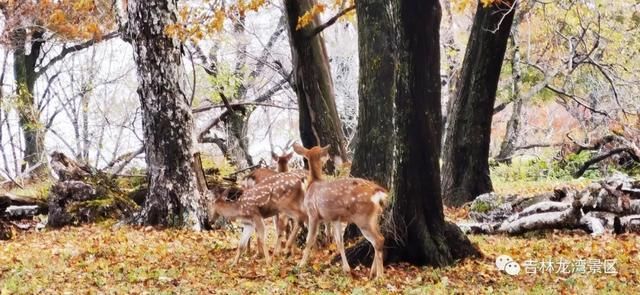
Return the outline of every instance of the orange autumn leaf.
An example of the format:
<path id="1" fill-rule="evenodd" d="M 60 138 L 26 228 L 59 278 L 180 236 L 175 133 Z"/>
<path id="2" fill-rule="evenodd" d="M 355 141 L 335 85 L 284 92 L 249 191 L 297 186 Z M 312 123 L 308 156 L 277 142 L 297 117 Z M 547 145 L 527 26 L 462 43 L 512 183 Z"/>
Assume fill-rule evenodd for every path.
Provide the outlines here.
<path id="1" fill-rule="evenodd" d="M 298 19 L 296 30 L 303 28 L 311 23 L 316 16 L 323 12 L 326 8 L 327 7 L 323 4 L 316 4 L 310 10 L 306 12 L 301 16 Z"/>

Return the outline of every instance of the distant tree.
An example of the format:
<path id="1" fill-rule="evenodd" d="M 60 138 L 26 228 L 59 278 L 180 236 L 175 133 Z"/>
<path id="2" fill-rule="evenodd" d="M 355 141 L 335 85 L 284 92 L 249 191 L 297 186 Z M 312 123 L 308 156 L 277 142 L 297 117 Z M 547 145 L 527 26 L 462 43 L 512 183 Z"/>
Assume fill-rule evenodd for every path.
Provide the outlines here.
<path id="1" fill-rule="evenodd" d="M 127 10 L 127 36 L 132 45 L 138 74 L 138 92 L 142 109 L 144 135 L 149 187 L 143 208 L 137 221 L 143 224 L 171 226 L 180 226 L 201 229 L 204 224 L 205 215 L 192 167 L 193 156 L 192 152 L 193 140 L 192 134 L 193 122 L 189 97 L 183 88 L 185 74 L 182 59 L 182 44 L 178 39 L 165 33 L 165 28 L 177 20 L 177 0 L 129 0 Z"/>
<path id="2" fill-rule="evenodd" d="M 447 109 L 448 117 L 444 146 L 443 163 L 443 176 L 442 181 L 444 202 L 449 205 L 458 206 L 466 202 L 473 200 L 476 196 L 493 190 L 488 164 L 492 118 L 499 78 L 517 3 L 512 0 L 505 1 L 479 1 L 473 23 L 455 95 L 450 101 Z"/>
<path id="3" fill-rule="evenodd" d="M 347 160 L 346 141 L 336 107 L 335 96 L 327 52 L 322 35 L 313 30 L 321 26 L 318 15 L 305 14 L 318 6 L 316 0 L 284 0 L 291 50 L 295 88 L 298 97 L 299 111 L 300 134 L 303 145 L 308 148 L 318 145 L 331 145 L 330 152 L 330 159 L 326 167 L 331 173 L 334 169 L 334 157 L 340 157 L 343 161 Z M 299 24 L 299 19 L 305 15 L 312 16 L 306 20 L 306 24 Z"/>
<path id="4" fill-rule="evenodd" d="M 0 1 L 0 10 L 5 18 L 3 35 L 13 53 L 14 76 L 17 100 L 16 104 L 19 117 L 19 125 L 22 130 L 24 141 L 23 164 L 20 170 L 24 170 L 29 166 L 41 165 L 33 173 L 43 176 L 49 173 L 44 142 L 46 129 L 46 124 L 42 122 L 40 116 L 44 104 L 37 99 L 34 92 L 36 82 L 45 72 L 70 54 L 87 48 L 99 41 L 116 37 L 117 33 L 104 33 L 113 26 L 113 18 L 110 7 L 110 1 L 89 1 L 75 0 L 51 1 L 6 1 Z M 45 47 L 50 43 L 56 44 L 83 40 L 89 40 L 82 43 L 77 43 L 71 46 L 63 45 L 62 49 Z"/>

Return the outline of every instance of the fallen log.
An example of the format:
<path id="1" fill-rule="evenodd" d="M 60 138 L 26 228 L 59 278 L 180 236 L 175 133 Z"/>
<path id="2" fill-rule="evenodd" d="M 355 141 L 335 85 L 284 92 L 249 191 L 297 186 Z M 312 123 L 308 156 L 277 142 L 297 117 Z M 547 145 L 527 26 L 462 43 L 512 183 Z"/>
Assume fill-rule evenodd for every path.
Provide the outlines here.
<path id="1" fill-rule="evenodd" d="M 593 217 L 584 215 L 579 221 L 579 223 L 589 232 L 594 236 L 600 235 L 604 233 L 605 231 L 604 225 L 602 223 L 600 219 Z"/>
<path id="2" fill-rule="evenodd" d="M 36 208 L 27 212 L 34 212 L 33 216 L 34 215 L 45 213 L 48 208 L 47 203 L 39 199 L 26 196 L 20 196 L 13 194 L 9 193 L 5 193 L 2 195 L 0 195 L 0 216 L 3 216 L 11 218 L 20 218 L 28 216 L 23 209 L 18 208 L 25 207 L 31 207 Z M 7 211 L 10 207 L 11 211 Z"/>
<path id="3" fill-rule="evenodd" d="M 574 201 L 568 209 L 558 212 L 548 212 L 530 215 L 509 222 L 509 221 L 502 223 L 498 229 L 499 232 L 503 232 L 511 234 L 519 234 L 533 230 L 550 229 L 575 228 L 580 225 L 579 221 L 582 216 L 581 210 L 582 206 L 579 201 Z"/>
<path id="4" fill-rule="evenodd" d="M 620 218 L 620 223 L 622 228 L 622 232 L 625 232 L 640 233 L 640 214 L 636 215 L 634 215 L 626 216 Z"/>

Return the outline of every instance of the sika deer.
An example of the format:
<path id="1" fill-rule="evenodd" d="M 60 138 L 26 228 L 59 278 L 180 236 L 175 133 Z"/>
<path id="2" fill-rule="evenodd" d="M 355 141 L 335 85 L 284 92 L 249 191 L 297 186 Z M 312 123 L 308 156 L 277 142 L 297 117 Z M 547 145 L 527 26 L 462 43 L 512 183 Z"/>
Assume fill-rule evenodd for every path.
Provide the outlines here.
<path id="1" fill-rule="evenodd" d="M 284 172 L 265 179 L 260 183 L 250 188 L 246 189 L 240 197 L 235 201 L 222 200 L 219 196 L 210 204 L 209 209 L 211 215 L 216 213 L 228 218 L 238 220 L 242 222 L 244 227 L 242 237 L 239 242 L 237 256 L 233 263 L 235 263 L 241 254 L 246 248 L 250 237 L 254 229 L 258 232 L 258 249 L 263 250 L 265 257 L 268 257 L 268 252 L 263 242 L 265 237 L 263 219 L 275 216 L 280 213 L 294 219 L 294 226 L 291 235 L 285 244 L 286 250 L 292 245 L 296 234 L 299 229 L 299 225 L 307 219 L 306 214 L 302 207 L 304 195 L 301 185 L 301 180 L 305 177 L 299 173 L 293 172 Z"/>
<path id="2" fill-rule="evenodd" d="M 349 272 L 350 268 L 347 261 L 342 237 L 343 233 L 342 222 L 353 223 L 357 225 L 365 238 L 374 246 L 375 254 L 370 273 L 371 278 L 375 274 L 377 278 L 383 277 L 383 253 L 384 237 L 380 232 L 378 222 L 388 194 L 386 190 L 373 182 L 358 178 L 346 178 L 334 180 L 324 180 L 321 168 L 328 158 L 328 150 L 329 146 L 307 149 L 296 143 L 293 147 L 295 152 L 305 157 L 309 164 L 309 173 L 308 178 L 303 185 L 305 192 L 304 205 L 308 215 L 308 234 L 302 259 L 298 265 L 303 268 L 307 263 L 312 249 L 316 241 L 319 223 L 323 221 L 332 223 L 334 237 L 342 259 L 342 267 L 344 272 Z"/>
<path id="3" fill-rule="evenodd" d="M 272 151 L 272 158 L 277 164 L 278 168 L 277 172 L 273 170 L 265 168 L 260 168 L 255 170 L 244 179 L 243 187 L 248 188 L 254 186 L 263 182 L 267 179 L 273 177 L 278 177 L 278 173 L 289 172 L 288 163 L 293 156 L 293 152 L 291 152 L 282 156 L 278 156 L 275 152 Z M 281 214 L 276 214 L 274 217 L 274 221 L 276 236 L 276 242 L 274 250 L 274 255 L 278 254 L 281 246 L 281 242 L 283 238 L 286 240 L 286 224 L 289 219 Z M 302 179 L 306 176 L 306 171 L 300 170 L 295 170 L 294 172 Z M 285 253 L 291 249 L 285 248 Z"/>
<path id="4" fill-rule="evenodd" d="M 282 156 L 278 156 L 275 152 L 272 152 L 272 158 L 277 164 L 277 171 L 267 168 L 259 168 L 252 171 L 249 175 L 245 177 L 243 183 L 243 187 L 251 187 L 267 178 L 272 176 L 280 172 L 289 172 L 288 163 L 292 156 L 293 156 L 293 152 L 286 154 Z"/>

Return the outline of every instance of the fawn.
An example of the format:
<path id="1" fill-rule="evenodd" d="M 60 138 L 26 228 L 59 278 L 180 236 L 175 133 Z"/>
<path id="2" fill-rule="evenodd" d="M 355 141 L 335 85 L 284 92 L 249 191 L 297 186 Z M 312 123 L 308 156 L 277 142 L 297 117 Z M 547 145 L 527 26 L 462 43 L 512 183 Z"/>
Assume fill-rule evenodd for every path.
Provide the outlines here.
<path id="1" fill-rule="evenodd" d="M 308 149 L 296 143 L 292 146 L 296 153 L 303 156 L 308 160 L 309 168 L 308 179 L 304 181 L 303 187 L 305 191 L 304 204 L 308 217 L 308 234 L 306 240 L 306 244 L 299 267 L 304 267 L 308 262 L 311 251 L 316 241 L 320 221 L 332 223 L 334 238 L 341 256 L 343 271 L 349 272 L 350 268 L 346 256 L 343 241 L 343 230 L 341 222 L 355 223 L 364 236 L 373 246 L 375 251 L 374 258 L 371 268 L 370 277 L 374 275 L 378 278 L 383 277 L 383 252 L 384 238 L 379 229 L 379 218 L 383 211 L 388 193 L 384 188 L 370 181 L 358 178 L 345 178 L 333 180 L 325 180 L 322 171 L 322 167 L 329 157 L 328 152 L 329 146 L 322 147 L 318 146 Z"/>
<path id="2" fill-rule="evenodd" d="M 239 220 L 243 225 L 243 232 L 238 245 L 238 250 L 233 264 L 237 263 L 240 256 L 247 247 L 250 238 L 254 230 L 258 233 L 258 250 L 263 252 L 267 262 L 270 262 L 269 253 L 265 244 L 265 232 L 263 219 L 276 216 L 279 212 L 295 220 L 291 235 L 285 245 L 285 249 L 289 249 L 293 243 L 295 236 L 299 230 L 299 225 L 308 218 L 302 207 L 304 195 L 300 180 L 306 176 L 295 172 L 284 172 L 265 179 L 260 183 L 244 190 L 239 198 L 235 201 L 225 200 L 221 194 L 215 195 L 213 201 L 208 204 L 210 214 L 218 214 L 233 220 Z"/>
<path id="3" fill-rule="evenodd" d="M 246 177 L 243 182 L 243 187 L 249 188 L 261 183 L 273 177 L 277 178 L 280 173 L 289 172 L 288 164 L 293 155 L 293 152 L 280 156 L 273 152 L 271 152 L 272 158 L 278 165 L 277 172 L 271 169 L 263 168 L 259 168 L 255 170 Z M 287 218 L 281 214 L 276 214 L 274 217 L 274 222 L 276 234 L 276 242 L 274 250 L 274 255 L 279 254 L 282 238 L 286 239 L 286 229 L 288 218 Z M 306 171 L 301 170 L 292 171 L 302 179 L 306 175 Z M 291 249 L 285 246 L 285 254 Z M 300 182 L 298 179 L 294 185 Z"/>

